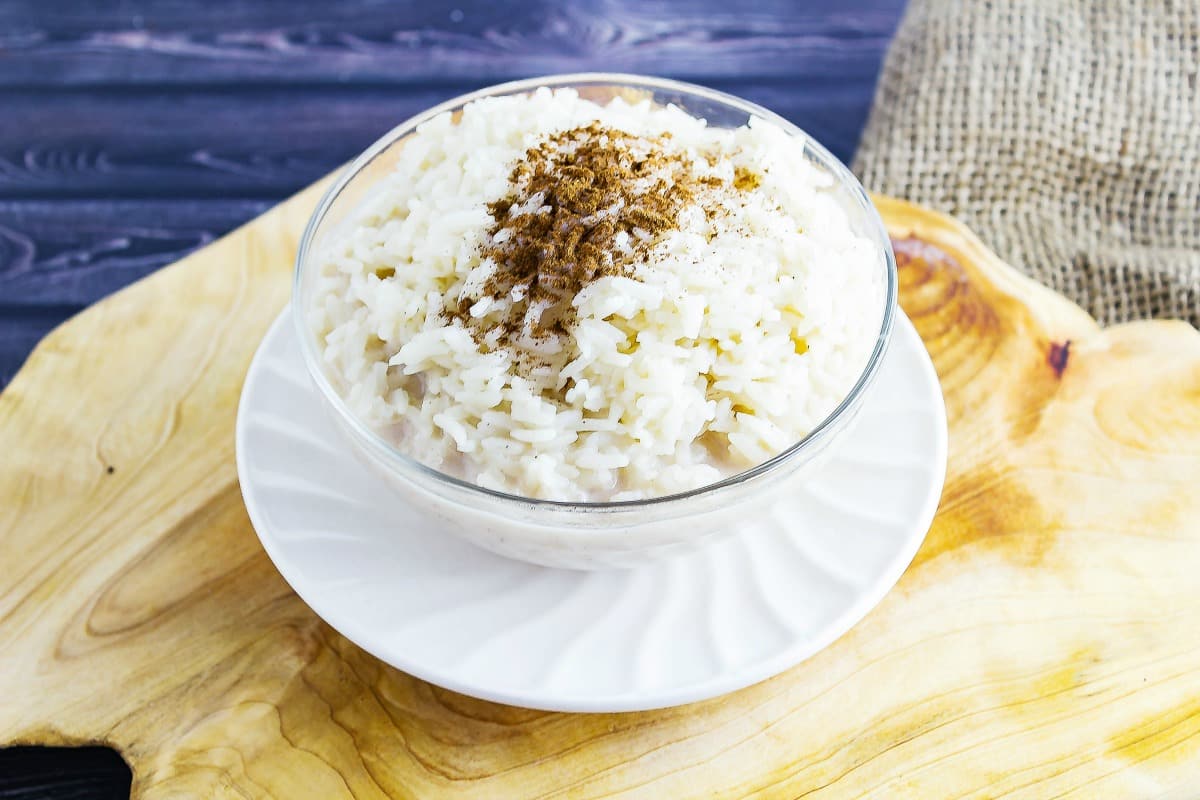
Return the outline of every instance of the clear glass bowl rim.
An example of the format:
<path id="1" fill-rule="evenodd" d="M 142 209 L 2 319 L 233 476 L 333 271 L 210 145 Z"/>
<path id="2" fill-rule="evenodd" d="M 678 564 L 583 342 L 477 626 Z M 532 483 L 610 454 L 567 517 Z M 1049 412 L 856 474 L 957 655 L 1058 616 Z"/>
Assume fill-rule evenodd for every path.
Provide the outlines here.
<path id="1" fill-rule="evenodd" d="M 840 160 L 798 126 L 766 108 L 726 93 L 682 81 L 623 73 L 574 73 L 536 77 L 494 85 L 453 98 L 405 120 L 382 136 L 345 167 L 321 198 L 304 229 L 296 255 L 292 292 L 292 319 L 307 370 L 323 396 L 344 423 L 378 457 L 402 473 L 413 471 L 446 486 L 487 497 L 497 503 L 518 505 L 521 509 L 542 508 L 571 512 L 624 511 L 655 507 L 659 511 L 776 473 L 836 432 L 840 420 L 854 409 L 876 376 L 889 344 L 897 310 L 898 279 L 895 258 L 884 223 L 858 180 Z M 302 310 L 298 306 L 305 261 L 322 220 L 346 186 L 378 155 L 427 120 L 478 99 L 529 92 L 542 87 L 570 88 L 592 85 L 655 90 L 695 96 L 774 123 L 806 145 L 864 209 L 884 250 L 886 271 L 885 305 L 880 329 L 871 356 L 852 389 L 836 408 L 806 436 L 766 461 L 715 482 L 688 491 L 638 500 L 585 502 L 532 498 L 491 489 L 447 474 L 412 459 L 379 436 L 355 416 L 331 384 L 322 367 L 313 336 L 307 328 Z"/>

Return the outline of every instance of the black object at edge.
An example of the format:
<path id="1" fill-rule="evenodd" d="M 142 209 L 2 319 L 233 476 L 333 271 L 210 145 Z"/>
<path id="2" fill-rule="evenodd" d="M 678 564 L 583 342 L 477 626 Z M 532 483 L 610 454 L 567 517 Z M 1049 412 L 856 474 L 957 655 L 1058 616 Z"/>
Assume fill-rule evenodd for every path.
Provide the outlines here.
<path id="1" fill-rule="evenodd" d="M 115 750 L 105 747 L 46 747 L 18 746 L 0 749 L 0 800 L 125 800 L 129 799 L 132 776 L 130 769 Z"/>

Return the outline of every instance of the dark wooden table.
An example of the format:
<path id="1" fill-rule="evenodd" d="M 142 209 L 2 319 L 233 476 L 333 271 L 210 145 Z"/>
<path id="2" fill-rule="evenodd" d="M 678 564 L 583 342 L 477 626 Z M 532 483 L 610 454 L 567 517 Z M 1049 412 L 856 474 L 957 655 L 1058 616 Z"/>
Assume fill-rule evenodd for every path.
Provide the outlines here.
<path id="1" fill-rule="evenodd" d="M 222 235 L 344 162 L 403 119 L 451 96 L 505 80 L 554 72 L 615 71 L 669 76 L 712 86 L 763 104 L 802 126 L 847 162 L 853 154 L 869 108 L 883 53 L 899 19 L 904 0 L 782 0 L 733 3 L 716 0 L 595 0 L 570 4 L 461 0 L 455 3 L 286 1 L 69 3 L 50 0 L 11 0 L 0 5 L 0 388 L 6 384 L 44 333 L 85 306 Z M 0 750 L 0 797 L 124 797 L 129 779 L 119 760 L 102 751 L 40 751 Z"/>

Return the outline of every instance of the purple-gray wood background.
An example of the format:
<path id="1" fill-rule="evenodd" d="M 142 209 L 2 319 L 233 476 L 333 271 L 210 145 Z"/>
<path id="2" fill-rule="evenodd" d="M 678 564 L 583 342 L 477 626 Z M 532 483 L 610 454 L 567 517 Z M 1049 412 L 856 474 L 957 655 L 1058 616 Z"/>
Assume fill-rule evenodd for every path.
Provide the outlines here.
<path id="1" fill-rule="evenodd" d="M 769 107 L 802 126 L 847 162 L 853 153 L 869 108 L 883 54 L 899 20 L 904 0 L 779 0 L 735 3 L 719 0 L 592 0 L 578 3 L 412 2 L 281 0 L 185 1 L 0 0 L 0 387 L 4 387 L 42 335 L 80 309 L 234 228 L 343 163 L 404 118 L 452 96 L 499 81 L 555 72 L 622 71 L 680 78 L 732 92 Z M 76 758 L 68 767 L 57 752 L 0 751 L 0 797 L 122 797 L 129 778 L 101 757 Z"/>

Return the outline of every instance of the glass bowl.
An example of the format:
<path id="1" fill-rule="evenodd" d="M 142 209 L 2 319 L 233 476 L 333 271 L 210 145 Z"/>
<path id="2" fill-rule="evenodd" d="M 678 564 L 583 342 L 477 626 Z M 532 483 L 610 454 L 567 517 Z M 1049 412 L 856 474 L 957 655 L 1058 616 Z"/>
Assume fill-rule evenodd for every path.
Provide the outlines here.
<path id="1" fill-rule="evenodd" d="M 859 182 L 841 162 L 799 128 L 770 111 L 727 94 L 676 81 L 628 75 L 592 73 L 544 77 L 502 84 L 452 99 L 395 127 L 354 160 L 322 198 L 305 229 L 298 251 L 292 298 L 293 317 L 307 370 L 346 443 L 408 503 L 422 511 L 439 529 L 502 555 L 549 566 L 580 569 L 636 566 L 652 559 L 688 550 L 719 533 L 733 531 L 757 514 L 767 512 L 774 501 L 819 466 L 824 455 L 850 427 L 879 368 L 890 339 L 896 310 L 897 281 L 895 257 L 881 220 Z M 755 116 L 770 121 L 803 142 L 803 155 L 836 177 L 833 190 L 856 232 L 869 238 L 880 248 L 884 306 L 877 338 L 869 361 L 850 392 L 829 416 L 806 436 L 768 460 L 735 475 L 695 490 L 643 500 L 614 502 L 569 502 L 533 499 L 484 488 L 429 467 L 409 457 L 354 416 L 323 369 L 314 334 L 307 328 L 306 314 L 317 268 L 313 256 L 324 236 L 335 230 L 360 203 L 367 188 L 393 168 L 404 139 L 422 122 L 481 98 L 528 93 L 542 87 L 576 89 L 582 96 L 602 104 L 618 96 L 646 98 L 657 104 L 673 104 L 717 127 L 739 127 Z"/>

